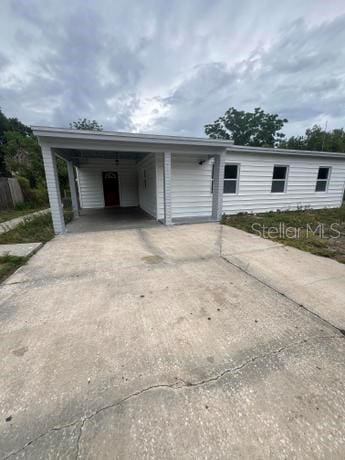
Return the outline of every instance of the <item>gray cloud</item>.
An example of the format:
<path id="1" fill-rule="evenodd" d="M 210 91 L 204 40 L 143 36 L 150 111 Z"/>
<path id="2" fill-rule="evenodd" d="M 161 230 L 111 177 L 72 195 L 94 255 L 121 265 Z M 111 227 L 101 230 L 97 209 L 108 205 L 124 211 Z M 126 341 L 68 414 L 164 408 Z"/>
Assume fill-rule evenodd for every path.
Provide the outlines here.
<path id="1" fill-rule="evenodd" d="M 259 106 L 288 118 L 290 122 L 285 131 L 293 134 L 316 122 L 330 121 L 329 127 L 344 126 L 345 80 L 344 70 L 345 4 L 335 0 L 326 12 L 323 1 L 293 1 L 285 8 L 270 0 L 265 7 L 254 0 L 240 3 L 227 0 L 213 2 L 194 0 L 185 3 L 151 0 L 132 2 L 103 0 L 96 3 L 89 1 L 59 2 L 48 0 L 17 1 L 5 0 L 0 23 L 0 42 L 4 44 L 0 56 L 0 105 L 6 114 L 20 118 L 26 123 L 65 126 L 79 117 L 95 118 L 108 129 L 150 131 L 189 135 L 203 135 L 203 125 L 215 119 L 231 106 L 246 110 Z"/>
<path id="2" fill-rule="evenodd" d="M 0 55 L 0 72 L 5 72 L 5 71 L 7 67 L 10 63 L 10 60 L 5 56 L 1 54 Z"/>
<path id="3" fill-rule="evenodd" d="M 249 58 L 228 67 L 225 62 L 207 64 L 193 69 L 192 75 L 187 78 L 166 97 L 163 101 L 170 115 L 165 114 L 164 118 L 158 118 L 151 128 L 177 132 L 192 131 L 202 134 L 202 125 L 218 117 L 230 106 L 251 110 L 258 106 L 286 117 L 294 124 L 293 129 L 299 129 L 298 122 L 304 122 L 300 127 L 329 118 L 339 125 L 345 125 L 345 74 L 344 69 L 345 57 L 343 49 L 339 45 L 345 41 L 345 15 L 331 22 L 308 28 L 304 21 L 298 20 L 285 27 L 278 38 L 267 50 L 257 48 Z"/>
<path id="4" fill-rule="evenodd" d="M 104 17 L 94 10 L 88 7 L 73 10 L 65 17 L 62 28 L 52 26 L 51 20 L 38 11 L 34 15 L 21 9 L 21 19 L 33 26 L 29 40 L 27 36 L 28 32 L 16 34 L 15 39 L 23 48 L 27 39 L 30 43 L 42 41 L 41 51 L 27 65 L 27 80 L 22 85 L 5 87 L 1 89 L 1 96 L 11 109 L 20 101 L 20 111 L 29 121 L 63 126 L 80 117 L 96 118 L 105 124 L 110 123 L 118 129 L 135 129 L 130 117 L 137 105 L 135 90 L 143 69 L 140 59 L 140 50 L 135 47 L 130 48 L 120 35 L 115 37 L 108 33 Z"/>

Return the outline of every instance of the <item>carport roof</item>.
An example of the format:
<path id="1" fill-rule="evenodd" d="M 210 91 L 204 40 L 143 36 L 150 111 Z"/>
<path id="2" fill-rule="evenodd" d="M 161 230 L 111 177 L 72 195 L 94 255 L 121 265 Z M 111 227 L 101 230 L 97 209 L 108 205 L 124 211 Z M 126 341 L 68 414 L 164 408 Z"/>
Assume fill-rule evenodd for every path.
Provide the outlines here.
<path id="1" fill-rule="evenodd" d="M 218 151 L 223 151 L 234 143 L 228 140 L 227 141 L 214 139 L 189 137 L 159 135 L 105 131 L 92 131 L 49 127 L 33 126 L 32 128 L 34 133 L 39 139 L 40 143 L 58 148 L 96 148 L 101 150 L 108 146 L 107 149 L 141 151 L 163 151 L 167 149 L 171 149 L 175 152 L 181 149 L 198 148 L 202 150 L 206 149 L 213 152 Z"/>
<path id="2" fill-rule="evenodd" d="M 68 149 L 105 150 L 120 151 L 155 152 L 169 151 L 178 152 L 193 151 L 213 153 L 224 151 L 262 154 L 287 155 L 317 157 L 331 157 L 341 159 L 345 159 L 345 153 L 317 151 L 298 150 L 261 147 L 251 147 L 234 145 L 232 140 L 226 140 L 192 137 L 119 132 L 107 131 L 94 131 L 60 128 L 41 126 L 32 126 L 33 133 L 39 138 L 39 143 L 53 148 Z"/>

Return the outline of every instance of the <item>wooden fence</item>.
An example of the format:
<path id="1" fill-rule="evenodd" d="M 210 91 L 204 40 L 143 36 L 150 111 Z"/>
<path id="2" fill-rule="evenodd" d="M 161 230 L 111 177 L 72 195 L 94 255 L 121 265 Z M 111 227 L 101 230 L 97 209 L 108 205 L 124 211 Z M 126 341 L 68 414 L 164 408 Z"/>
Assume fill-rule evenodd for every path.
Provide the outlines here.
<path id="1" fill-rule="evenodd" d="M 13 208 L 15 207 L 17 203 L 21 203 L 24 201 L 22 191 L 18 182 L 16 178 L 10 178 L 0 177 L 0 209 Z"/>

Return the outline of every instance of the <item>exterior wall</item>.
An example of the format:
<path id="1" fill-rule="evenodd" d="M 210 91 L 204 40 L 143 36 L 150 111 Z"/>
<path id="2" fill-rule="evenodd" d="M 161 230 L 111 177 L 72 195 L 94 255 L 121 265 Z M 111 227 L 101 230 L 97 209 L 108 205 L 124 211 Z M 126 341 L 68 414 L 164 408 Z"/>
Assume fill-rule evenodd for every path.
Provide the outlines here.
<path id="1" fill-rule="evenodd" d="M 191 155 L 185 154 L 181 155 L 173 154 L 172 157 L 172 218 L 195 217 L 209 217 L 212 213 L 212 201 L 211 186 L 212 162 L 204 155 Z M 163 179 L 163 165 L 162 160 L 160 157 L 157 162 L 157 182 L 159 218 L 163 218 L 164 214 Z M 205 162 L 201 165 L 197 164 L 201 160 Z"/>
<path id="2" fill-rule="evenodd" d="M 142 209 L 146 212 L 154 217 L 158 216 L 157 215 L 157 205 L 156 182 L 156 175 L 155 154 L 148 154 L 145 158 L 138 163 L 137 172 L 138 170 L 138 182 L 139 204 Z"/>
<path id="3" fill-rule="evenodd" d="M 138 206 L 139 202 L 138 197 L 137 168 L 135 160 L 120 160 L 117 166 L 114 159 L 91 158 L 83 160 L 77 170 L 77 176 L 81 208 L 104 208 L 104 197 L 102 175 L 102 171 L 118 171 L 119 180 L 120 206 L 124 207 L 133 206 Z"/>
<path id="4" fill-rule="evenodd" d="M 343 195 L 345 176 L 345 163 L 343 159 L 331 159 L 316 157 L 304 157 L 272 155 L 265 154 L 235 153 L 231 152 L 226 154 L 226 163 L 236 163 L 240 165 L 238 194 L 223 194 L 223 213 L 234 214 L 241 212 L 259 212 L 294 209 L 301 207 L 321 208 L 328 207 L 337 207 L 341 205 Z M 287 191 L 283 193 L 271 193 L 273 167 L 280 164 L 288 166 Z M 330 166 L 331 170 L 328 190 L 324 192 L 315 192 L 315 187 L 319 166 Z"/>
<path id="5" fill-rule="evenodd" d="M 230 214 L 241 212 L 260 212 L 291 209 L 308 206 L 313 208 L 336 207 L 342 204 L 345 176 L 345 161 L 341 159 L 298 157 L 289 155 L 255 154 L 243 152 L 232 152 L 226 154 L 226 163 L 236 163 L 240 165 L 238 194 L 223 194 L 223 212 Z M 120 160 L 119 165 L 115 167 L 115 161 L 107 159 L 86 159 L 78 169 L 78 182 L 82 208 L 104 208 L 102 171 L 119 171 L 120 206 L 140 206 L 148 213 L 158 219 L 164 219 L 163 164 L 162 154 L 149 154 L 137 164 L 134 160 Z M 172 218 L 195 217 L 209 217 L 212 213 L 211 174 L 213 161 L 202 155 L 172 154 Z M 273 166 L 279 164 L 289 166 L 286 193 L 271 193 Z M 319 166 L 331 166 L 331 175 L 327 192 L 315 192 L 316 179 Z M 146 190 L 144 186 L 144 169 L 146 173 Z M 206 160 L 201 166 L 197 163 L 202 159 Z"/>
<path id="6" fill-rule="evenodd" d="M 345 178 L 345 161 L 341 159 L 336 159 L 301 157 L 283 155 L 253 154 L 243 152 L 226 154 L 226 163 L 235 163 L 240 164 L 238 194 L 223 194 L 223 213 L 234 214 L 241 212 L 262 212 L 280 210 L 297 209 L 301 207 L 321 208 L 328 207 L 339 207 L 342 203 Z M 211 178 L 213 160 L 206 160 L 202 166 L 198 165 L 198 160 L 202 158 L 195 155 L 173 155 L 172 162 L 172 218 L 200 216 L 211 216 L 212 210 Z M 273 166 L 279 164 L 289 166 L 286 193 L 271 193 Z M 157 202 L 159 219 L 164 218 L 163 177 L 163 166 L 161 154 L 157 158 Z M 331 173 L 327 192 L 315 192 L 316 180 L 319 166 L 331 166 Z"/>

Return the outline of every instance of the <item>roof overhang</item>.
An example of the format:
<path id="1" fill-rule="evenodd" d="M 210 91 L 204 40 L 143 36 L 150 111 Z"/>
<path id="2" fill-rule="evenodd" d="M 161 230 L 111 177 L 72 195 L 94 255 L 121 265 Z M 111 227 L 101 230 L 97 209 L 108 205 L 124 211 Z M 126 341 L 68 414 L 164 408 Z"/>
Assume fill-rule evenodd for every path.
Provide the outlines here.
<path id="1" fill-rule="evenodd" d="M 283 156 L 290 155 L 295 156 L 318 157 L 341 159 L 345 160 L 345 153 L 315 151 L 297 150 L 273 148 L 240 146 L 234 145 L 232 141 L 215 139 L 175 136 L 131 133 L 104 131 L 92 131 L 60 128 L 37 126 L 32 126 L 32 130 L 39 140 L 40 146 L 48 146 L 54 149 L 66 149 L 89 150 L 104 152 L 108 151 L 117 152 L 138 152 L 142 153 L 155 152 L 189 153 L 204 154 L 210 155 L 220 153 L 225 151 L 230 152 L 237 152 L 261 154 L 269 154 L 279 156 Z"/>
<path id="2" fill-rule="evenodd" d="M 269 154 L 279 156 L 297 156 L 316 157 L 320 157 L 333 158 L 345 160 L 345 153 L 331 152 L 321 151 L 299 150 L 287 149 L 275 148 L 257 147 L 241 146 L 237 145 L 233 145 L 226 148 L 227 152 L 234 152 L 252 153 L 260 155 L 265 154 Z"/>

